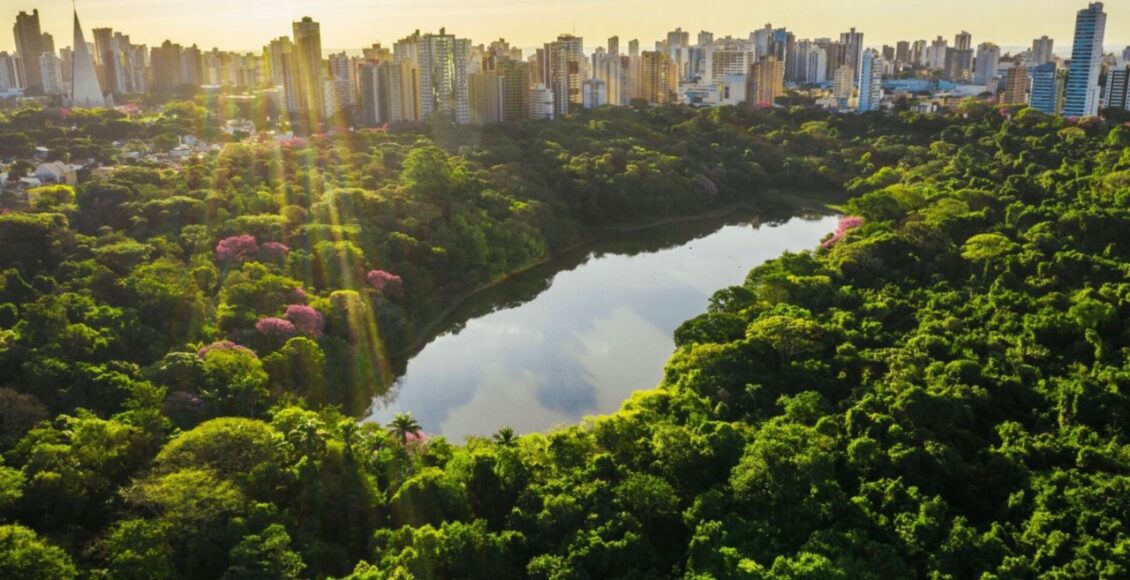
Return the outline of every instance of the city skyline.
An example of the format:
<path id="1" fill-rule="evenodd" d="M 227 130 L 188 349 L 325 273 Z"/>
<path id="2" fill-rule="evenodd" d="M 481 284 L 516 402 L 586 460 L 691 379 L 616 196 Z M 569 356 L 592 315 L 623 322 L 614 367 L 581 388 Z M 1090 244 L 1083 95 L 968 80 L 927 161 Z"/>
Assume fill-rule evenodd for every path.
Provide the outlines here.
<path id="1" fill-rule="evenodd" d="M 866 46 L 875 48 L 902 40 L 927 39 L 968 29 L 976 43 L 991 41 L 1005 48 L 1023 48 L 1042 35 L 1068 40 L 1073 33 L 1075 5 L 1056 0 L 1043 0 L 978 3 L 956 0 L 927 15 L 930 6 L 864 1 L 851 3 L 811 0 L 800 7 L 782 3 L 753 6 L 729 0 L 706 0 L 696 4 L 696 14 L 676 17 L 673 3 L 663 0 L 645 2 L 634 0 L 605 5 L 584 0 L 580 2 L 484 0 L 473 14 L 452 0 L 438 0 L 426 6 L 339 0 L 321 2 L 248 0 L 235 5 L 208 0 L 186 3 L 146 0 L 86 0 L 79 7 L 89 28 L 109 26 L 130 33 L 136 43 L 156 45 L 167 39 L 177 43 L 240 51 L 255 51 L 305 16 L 312 16 L 325 30 L 323 45 L 327 50 L 356 50 L 377 42 L 388 45 L 412 30 L 432 31 L 444 27 L 478 44 L 502 37 L 518 48 L 531 49 L 563 33 L 574 33 L 587 39 L 590 46 L 599 46 L 605 37 L 617 35 L 624 39 L 639 38 L 645 48 L 678 26 L 693 33 L 705 29 L 719 36 L 744 36 L 768 22 L 807 38 L 833 37 L 852 26 L 867 33 Z M 68 39 L 71 3 L 55 0 L 11 5 L 9 19 L 19 12 L 39 9 L 43 32 Z M 1107 52 L 1130 44 L 1130 8 L 1112 11 L 1108 1 Z M 14 39 L 0 34 L 0 51 L 15 49 Z M 955 5 L 964 3 L 977 10 L 955 10 Z M 1067 47 L 1066 41 L 1057 44 L 1057 54 Z M 1024 19 L 1014 17 L 1018 9 L 1024 9 Z M 247 27 L 246 19 L 255 19 L 256 25 Z M 671 3 L 673 10 L 661 9 Z"/>

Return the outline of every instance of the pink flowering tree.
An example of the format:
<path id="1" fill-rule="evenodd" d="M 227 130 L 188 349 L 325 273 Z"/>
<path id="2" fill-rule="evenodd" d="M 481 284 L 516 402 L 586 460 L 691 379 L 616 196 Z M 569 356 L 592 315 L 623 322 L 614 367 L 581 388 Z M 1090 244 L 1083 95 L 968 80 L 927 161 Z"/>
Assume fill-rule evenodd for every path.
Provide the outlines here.
<path id="1" fill-rule="evenodd" d="M 206 358 L 211 352 L 222 351 L 228 351 L 241 352 L 256 358 L 256 354 L 251 349 L 228 340 L 222 340 L 203 347 L 197 352 L 197 356 L 202 359 Z"/>
<path id="2" fill-rule="evenodd" d="M 832 237 L 821 244 L 821 248 L 829 248 L 835 245 L 844 239 L 848 231 L 862 226 L 865 222 L 864 218 L 856 216 L 842 216 L 839 221 L 838 226 Z"/>
<path id="3" fill-rule="evenodd" d="M 287 307 L 285 315 L 286 320 L 292 323 L 295 329 L 305 335 L 316 339 L 321 337 L 324 329 L 324 319 L 321 313 L 309 305 L 292 304 Z"/>
<path id="4" fill-rule="evenodd" d="M 304 289 L 300 288 L 294 288 L 290 293 L 291 300 L 297 303 L 306 303 L 308 296 Z"/>
<path id="5" fill-rule="evenodd" d="M 402 288 L 402 280 L 400 276 L 381 270 L 373 270 L 368 273 L 366 277 L 368 284 L 383 294 L 390 295 L 398 294 Z"/>
<path id="6" fill-rule="evenodd" d="M 229 237 L 219 241 L 216 247 L 216 257 L 219 262 L 243 261 L 255 258 L 259 252 L 259 246 L 255 238 L 247 233 L 242 235 Z"/>
<path id="7" fill-rule="evenodd" d="M 297 330 L 294 324 L 288 320 L 275 317 L 268 317 L 258 321 L 255 326 L 257 331 L 266 338 L 273 341 L 284 342 L 297 334 Z"/>
<path id="8" fill-rule="evenodd" d="M 288 246 L 284 244 L 276 242 L 265 242 L 259 245 L 259 257 L 265 260 L 276 261 L 280 261 L 286 258 L 290 251 Z"/>

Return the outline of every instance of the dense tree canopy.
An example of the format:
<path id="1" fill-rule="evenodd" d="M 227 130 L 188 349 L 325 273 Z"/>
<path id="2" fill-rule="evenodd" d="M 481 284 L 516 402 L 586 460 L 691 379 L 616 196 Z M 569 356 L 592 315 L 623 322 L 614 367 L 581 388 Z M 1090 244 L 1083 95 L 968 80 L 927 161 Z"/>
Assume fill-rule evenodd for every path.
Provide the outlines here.
<path id="1" fill-rule="evenodd" d="M 134 165 L 76 190 L 40 191 L 0 219 L 0 577 L 134 577 L 577 578 L 686 576 L 691 578 L 1124 577 L 1130 574 L 1130 455 L 1124 427 L 1130 419 L 1130 243 L 1130 128 L 970 105 L 956 115 L 829 116 L 808 110 L 606 110 L 552 122 L 315 137 L 305 144 L 233 143 L 177 172 Z M 844 224 L 824 245 L 756 267 L 741 286 L 721 290 L 674 334 L 677 346 L 660 386 L 636 393 L 617 413 L 540 435 L 506 429 L 456 445 L 423 433 L 409 415 L 383 427 L 349 418 L 392 374 L 398 352 L 457 296 L 590 237 L 595 229 L 744 203 L 761 207 L 818 189 L 848 190 Z M 65 122 L 31 111 L 0 118 L 0 136 L 90 140 L 199 132 L 210 117 L 187 105 L 170 109 L 155 129 L 97 115 Z"/>

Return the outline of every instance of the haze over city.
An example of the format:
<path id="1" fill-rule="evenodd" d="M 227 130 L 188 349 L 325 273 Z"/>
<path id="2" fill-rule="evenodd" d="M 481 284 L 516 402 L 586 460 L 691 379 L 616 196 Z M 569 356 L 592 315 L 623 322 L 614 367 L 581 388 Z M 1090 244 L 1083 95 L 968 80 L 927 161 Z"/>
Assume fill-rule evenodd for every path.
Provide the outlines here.
<path id="1" fill-rule="evenodd" d="M 231 50 L 256 50 L 269 40 L 287 32 L 291 22 L 310 15 L 321 23 L 326 49 L 359 48 L 377 42 L 388 44 L 417 28 L 425 32 L 442 28 L 480 43 L 504 36 L 513 46 L 534 48 L 564 32 L 574 32 L 596 47 L 606 37 L 638 38 L 646 45 L 678 26 L 690 31 L 709 30 L 720 36 L 743 36 L 767 23 L 787 27 L 806 37 L 834 36 L 852 26 L 867 33 L 867 45 L 892 44 L 899 40 L 948 36 L 967 29 L 977 42 L 992 41 L 1003 47 L 1023 47 L 1040 35 L 1070 39 L 1077 4 L 1054 0 L 1022 0 L 926 2 L 811 0 L 805 2 L 716 0 L 695 2 L 691 11 L 684 2 L 631 0 L 617 2 L 541 0 L 484 0 L 471 4 L 458 0 L 436 0 L 429 2 L 338 0 L 304 1 L 292 0 L 200 1 L 152 0 L 83 0 L 76 5 L 88 28 L 109 27 L 128 32 L 135 42 L 156 45 L 167 39 L 180 43 Z M 71 3 L 64 0 L 9 0 L 4 3 L 6 12 L 40 9 L 43 30 L 62 40 L 70 37 Z M 1112 50 L 1130 43 L 1130 6 L 1109 1 L 1106 44 Z M 12 36 L 0 34 L 0 50 L 14 49 Z M 1064 50 L 1069 45 L 1062 41 L 1057 48 Z"/>

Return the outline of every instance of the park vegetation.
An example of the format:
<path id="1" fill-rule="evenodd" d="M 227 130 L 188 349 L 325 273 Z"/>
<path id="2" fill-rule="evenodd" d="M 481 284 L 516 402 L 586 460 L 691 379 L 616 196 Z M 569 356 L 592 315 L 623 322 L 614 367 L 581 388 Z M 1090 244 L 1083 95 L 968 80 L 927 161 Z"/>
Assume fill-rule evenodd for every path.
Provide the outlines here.
<path id="1" fill-rule="evenodd" d="M 284 143 L 233 143 L 178 170 L 124 164 L 107 180 L 35 191 L 0 216 L 0 577 L 217 578 L 906 578 L 1116 578 L 1130 576 L 1130 453 L 1124 427 L 1130 419 L 1130 127 L 1095 119 L 1074 121 L 969 102 L 954 114 L 832 116 L 810 110 L 603 110 L 553 122 L 466 129 L 436 127 L 349 134 Z M 717 291 L 702 314 L 680 326 L 662 384 L 644 386 L 616 413 L 543 434 L 517 434 L 507 428 L 457 443 L 428 435 L 406 414 L 386 426 L 358 422 L 348 414 L 388 382 L 395 357 L 420 328 L 459 296 L 588 238 L 595 228 L 699 212 L 736 203 L 765 207 L 789 196 L 827 190 L 851 193 L 840 229 L 811 251 L 783 256 L 751 271 L 744 285 Z M 89 143 L 91 155 L 113 161 L 114 142 L 209 131 L 208 109 L 185 104 L 145 124 L 102 113 L 56 122 L 45 112 L 25 111 L 0 119 L 0 143 Z"/>

